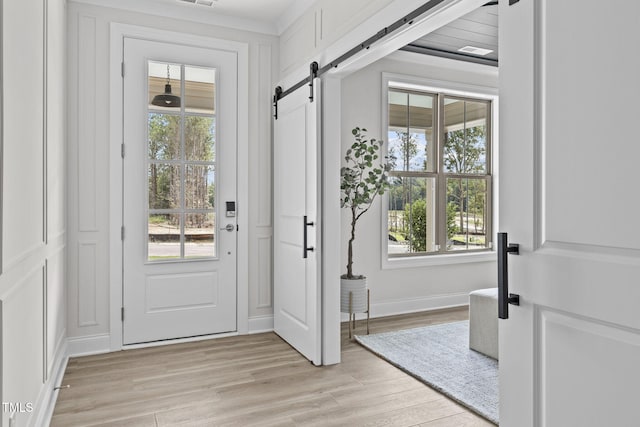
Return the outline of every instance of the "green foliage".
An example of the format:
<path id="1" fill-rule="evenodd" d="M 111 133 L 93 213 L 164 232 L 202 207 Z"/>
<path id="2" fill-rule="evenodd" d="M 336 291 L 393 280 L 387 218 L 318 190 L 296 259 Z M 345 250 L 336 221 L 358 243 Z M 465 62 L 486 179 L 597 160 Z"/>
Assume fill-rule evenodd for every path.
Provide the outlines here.
<path id="1" fill-rule="evenodd" d="M 458 230 L 456 223 L 456 216 L 457 212 L 456 205 L 450 201 L 447 205 L 446 213 L 447 231 L 447 241 L 452 240 L 454 236 Z"/>
<path id="2" fill-rule="evenodd" d="M 347 278 L 354 278 L 352 271 L 353 259 L 353 242 L 355 238 L 355 230 L 358 219 L 370 208 L 376 196 L 381 195 L 389 188 L 388 173 L 391 167 L 390 163 L 379 160 L 383 141 L 373 138 L 367 139 L 366 134 L 367 130 L 356 127 L 352 131 L 355 141 L 347 151 L 344 158 L 346 165 L 341 168 L 341 207 L 349 209 L 351 213 L 351 234 L 348 247 Z M 387 155 L 384 160 L 388 160 Z"/>
<path id="3" fill-rule="evenodd" d="M 419 199 L 410 204 L 405 204 L 405 216 L 408 220 L 405 224 L 405 233 L 408 238 L 412 252 L 422 252 L 426 251 L 427 209 L 427 204 L 425 199 Z"/>
<path id="4" fill-rule="evenodd" d="M 187 165 L 184 169 L 175 164 L 163 163 L 164 160 L 178 160 L 210 162 L 214 160 L 214 149 L 215 119 L 210 117 L 194 116 L 186 116 L 183 123 L 179 115 L 154 113 L 150 113 L 148 117 L 148 151 L 149 159 L 156 161 L 149 164 L 149 208 L 154 209 L 181 209 L 181 185 L 184 185 L 185 207 L 200 209 L 212 209 L 215 191 L 209 175 L 213 172 L 210 165 Z M 184 122 L 184 131 L 180 128 Z M 180 144 L 183 137 L 184 143 Z M 199 218 L 192 215 L 191 218 Z"/>

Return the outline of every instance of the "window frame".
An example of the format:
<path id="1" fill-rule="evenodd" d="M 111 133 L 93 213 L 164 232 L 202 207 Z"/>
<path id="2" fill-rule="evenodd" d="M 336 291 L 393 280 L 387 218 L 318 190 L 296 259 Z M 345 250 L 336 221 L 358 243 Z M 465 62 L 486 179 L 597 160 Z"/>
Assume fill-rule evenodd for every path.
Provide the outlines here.
<path id="1" fill-rule="evenodd" d="M 437 191 L 436 195 L 438 207 L 435 220 L 436 235 L 435 239 L 440 248 L 438 252 L 397 254 L 391 256 L 388 252 L 388 219 L 389 193 L 386 192 L 381 201 L 381 265 L 383 269 L 407 268 L 431 265 L 489 261 L 495 261 L 495 254 L 493 244 L 493 232 L 498 226 L 498 165 L 497 161 L 498 145 L 498 88 L 478 86 L 464 83 L 438 81 L 389 73 L 382 73 L 382 135 L 388 135 L 389 127 L 389 91 L 393 89 L 401 91 L 414 92 L 438 96 L 433 100 L 439 105 L 434 115 L 438 128 L 434 129 L 437 170 L 433 172 L 401 172 L 397 175 L 405 176 L 436 177 Z M 445 130 L 443 109 L 445 97 L 464 100 L 488 102 L 487 119 L 487 127 L 488 131 L 486 160 L 487 168 L 485 174 L 465 174 L 445 173 L 443 155 Z M 486 204 L 490 220 L 486 230 L 486 237 L 490 246 L 482 249 L 448 250 L 442 246 L 443 239 L 446 246 L 446 236 L 442 236 L 446 221 L 441 212 L 441 207 L 446 201 L 447 178 L 459 176 L 486 180 L 488 190 Z M 384 144 L 385 150 L 388 149 L 388 144 Z"/>

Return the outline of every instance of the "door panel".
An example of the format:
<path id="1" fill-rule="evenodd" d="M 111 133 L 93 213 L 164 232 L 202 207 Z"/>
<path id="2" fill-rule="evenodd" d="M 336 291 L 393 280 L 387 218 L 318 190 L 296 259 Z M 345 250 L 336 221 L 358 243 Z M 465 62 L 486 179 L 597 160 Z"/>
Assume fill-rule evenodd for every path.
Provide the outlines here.
<path id="1" fill-rule="evenodd" d="M 640 15 L 640 4 L 616 0 L 605 9 L 599 5 L 576 1 L 535 0 L 500 4 L 500 175 L 500 229 L 509 233 L 509 241 L 520 244 L 520 255 L 509 257 L 510 292 L 520 294 L 520 306 L 510 306 L 509 319 L 500 320 L 500 424 L 505 426 L 634 425 L 638 421 L 632 398 L 640 373 L 636 366 L 640 351 L 640 319 L 637 315 L 640 297 L 637 279 L 640 275 L 640 230 L 632 224 L 630 213 L 640 209 L 640 199 L 628 196 L 637 193 L 636 159 L 640 157 L 640 147 L 629 134 L 639 92 L 640 56 L 629 54 L 640 37 L 640 29 L 635 23 Z"/>
<path id="2" fill-rule="evenodd" d="M 316 78 L 314 86 L 314 102 L 309 102 L 307 90 L 299 90 L 278 101 L 278 117 L 274 125 L 274 330 L 285 340 L 316 365 L 321 364 L 320 283 L 318 266 L 319 260 L 320 225 L 318 214 L 318 194 L 319 148 L 320 80 Z M 305 227 L 307 235 L 307 247 L 314 247 L 303 259 L 303 247 Z M 305 226 L 305 215 L 309 225 Z"/>
<path id="3" fill-rule="evenodd" d="M 137 343 L 236 331 L 236 216 L 227 214 L 225 201 L 236 201 L 237 57 L 230 52 L 126 38 L 124 50 L 125 75 L 124 82 L 124 130 L 125 134 L 123 222 L 124 226 L 123 335 L 125 344 Z M 171 107 L 156 104 L 155 95 L 168 92 L 167 83 L 171 85 L 171 94 L 180 96 L 180 106 Z"/>

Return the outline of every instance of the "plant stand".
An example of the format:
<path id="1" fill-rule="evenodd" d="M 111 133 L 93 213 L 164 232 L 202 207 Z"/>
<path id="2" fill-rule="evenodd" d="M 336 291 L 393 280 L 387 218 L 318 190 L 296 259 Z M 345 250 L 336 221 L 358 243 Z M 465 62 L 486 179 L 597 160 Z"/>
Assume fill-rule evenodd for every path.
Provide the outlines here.
<path id="1" fill-rule="evenodd" d="M 356 327 L 356 313 L 354 313 L 352 308 L 353 306 L 353 294 L 352 290 L 349 294 L 349 322 L 348 320 L 349 328 L 349 339 L 352 339 L 353 333 Z M 365 313 L 367 314 L 366 323 L 366 328 L 367 336 L 369 333 L 370 306 L 370 291 L 371 290 L 367 289 L 367 304 Z"/>

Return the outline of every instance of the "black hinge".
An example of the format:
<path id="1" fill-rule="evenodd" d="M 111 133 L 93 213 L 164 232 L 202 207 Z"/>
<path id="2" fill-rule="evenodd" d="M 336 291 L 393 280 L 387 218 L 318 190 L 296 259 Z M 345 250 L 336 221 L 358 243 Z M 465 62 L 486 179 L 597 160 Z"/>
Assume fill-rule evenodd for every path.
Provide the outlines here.
<path id="1" fill-rule="evenodd" d="M 124 160 L 125 154 L 125 146 L 123 142 L 121 145 L 121 158 L 123 158 Z"/>
<path id="2" fill-rule="evenodd" d="M 516 3 L 520 1 L 518 0 L 509 0 L 509 4 L 510 6 L 515 4 Z"/>
<path id="3" fill-rule="evenodd" d="M 317 76 L 319 65 L 318 63 L 314 61 L 310 65 L 310 79 L 309 84 L 310 90 L 310 94 L 309 98 L 310 102 L 314 102 L 314 80 Z"/>
<path id="4" fill-rule="evenodd" d="M 121 320 L 124 321 L 124 307 L 121 307 Z"/>
<path id="5" fill-rule="evenodd" d="M 125 67 L 124 62 L 121 62 L 121 75 L 124 79 L 125 73 Z"/>
<path id="6" fill-rule="evenodd" d="M 125 228 L 123 225 L 121 228 L 121 240 L 124 240 L 125 234 Z"/>
<path id="7" fill-rule="evenodd" d="M 283 90 L 281 86 L 276 86 L 275 91 L 273 98 L 274 115 L 274 119 L 277 120 L 278 118 L 278 102 L 281 97 Z"/>

